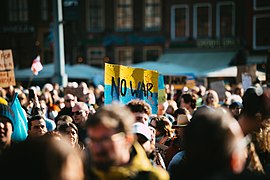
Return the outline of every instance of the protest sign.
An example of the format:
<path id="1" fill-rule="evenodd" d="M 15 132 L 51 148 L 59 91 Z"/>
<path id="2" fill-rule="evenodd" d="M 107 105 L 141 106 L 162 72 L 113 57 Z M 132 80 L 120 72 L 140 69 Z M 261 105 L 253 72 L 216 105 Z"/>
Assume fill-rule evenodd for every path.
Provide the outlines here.
<path id="1" fill-rule="evenodd" d="M 247 73 L 243 73 L 242 76 L 242 85 L 245 92 L 252 84 L 252 79 L 251 75 Z"/>
<path id="2" fill-rule="evenodd" d="M 4 71 L 5 69 L 4 55 L 2 50 L 0 50 L 0 71 Z"/>
<path id="3" fill-rule="evenodd" d="M 9 48 L 8 50 L 3 50 L 3 53 L 5 65 L 5 70 L 12 70 L 14 69 L 13 60 L 12 52 Z"/>
<path id="4" fill-rule="evenodd" d="M 0 87 L 5 87 L 12 86 L 16 85 L 14 73 L 14 68 L 12 52 L 9 48 L 8 50 L 0 50 Z"/>
<path id="5" fill-rule="evenodd" d="M 226 88 L 225 90 L 225 85 L 224 81 L 220 80 L 222 81 L 215 81 L 210 83 L 210 88 L 216 91 L 220 100 L 221 101 L 225 99 L 225 94 Z"/>
<path id="6" fill-rule="evenodd" d="M 104 104 L 110 104 L 114 101 L 117 101 L 121 103 L 126 104 L 133 99 L 137 99 L 138 98 L 144 100 L 152 107 L 152 113 L 157 113 L 158 97 L 158 71 L 147 70 L 139 68 L 134 68 L 126 66 L 121 65 L 117 65 L 105 63 L 105 78 L 104 76 L 105 82 L 105 99 Z"/>
<path id="7" fill-rule="evenodd" d="M 78 98 L 82 98 L 84 95 L 83 91 L 83 87 L 76 87 L 78 88 L 70 87 L 65 87 L 64 90 L 64 94 L 68 94 L 68 93 L 78 97 Z"/>
<path id="8" fill-rule="evenodd" d="M 164 158 L 166 154 L 166 150 L 168 149 L 168 146 L 162 144 L 156 143 L 155 145 L 157 152 L 159 152 L 162 156 Z"/>
<path id="9" fill-rule="evenodd" d="M 166 101 L 165 85 L 164 80 L 164 76 L 160 74 L 159 73 L 158 82 L 158 103 L 162 103 Z"/>
<path id="10" fill-rule="evenodd" d="M 9 85 L 7 77 L 7 72 L 5 71 L 1 72 L 0 73 L 0 87 L 8 87 Z"/>

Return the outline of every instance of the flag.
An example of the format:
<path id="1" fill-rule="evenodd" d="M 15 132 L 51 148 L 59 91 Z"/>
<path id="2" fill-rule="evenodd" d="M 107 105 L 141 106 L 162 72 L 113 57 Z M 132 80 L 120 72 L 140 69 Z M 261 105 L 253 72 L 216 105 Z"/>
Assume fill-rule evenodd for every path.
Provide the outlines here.
<path id="1" fill-rule="evenodd" d="M 22 107 L 18 98 L 18 93 L 15 93 L 15 94 L 12 101 L 11 105 L 12 111 L 13 109 L 15 119 L 13 123 L 13 127 L 14 127 L 12 135 L 12 140 L 17 141 L 24 141 L 27 137 L 28 133 L 26 132 L 28 131 L 27 120 L 26 114 Z"/>
<path id="2" fill-rule="evenodd" d="M 34 75 L 38 75 L 38 72 L 42 70 L 43 68 L 43 67 L 40 61 L 40 56 L 38 55 L 33 61 L 31 68 L 32 71 Z"/>

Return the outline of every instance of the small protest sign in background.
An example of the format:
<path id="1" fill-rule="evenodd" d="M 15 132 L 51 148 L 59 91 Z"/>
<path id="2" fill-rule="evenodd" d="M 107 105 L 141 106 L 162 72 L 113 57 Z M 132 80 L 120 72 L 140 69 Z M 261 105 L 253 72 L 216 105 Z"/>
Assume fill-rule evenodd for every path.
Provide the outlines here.
<path id="1" fill-rule="evenodd" d="M 6 50 L 0 50 L 0 87 L 7 87 L 16 85 L 14 71 L 14 66 L 13 61 L 12 50 L 10 49 Z"/>

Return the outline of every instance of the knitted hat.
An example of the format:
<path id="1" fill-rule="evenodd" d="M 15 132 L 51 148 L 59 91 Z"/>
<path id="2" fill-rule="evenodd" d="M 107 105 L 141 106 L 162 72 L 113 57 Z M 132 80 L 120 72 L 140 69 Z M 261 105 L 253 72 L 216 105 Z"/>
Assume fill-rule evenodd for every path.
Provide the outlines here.
<path id="1" fill-rule="evenodd" d="M 10 120 L 10 121 L 12 125 L 13 128 L 14 125 L 13 123 L 15 119 L 13 110 L 8 106 L 4 104 L 0 104 L 0 117 L 4 117 Z"/>
<path id="2" fill-rule="evenodd" d="M 0 104 L 3 104 L 8 105 L 8 102 L 2 97 L 0 97 Z"/>

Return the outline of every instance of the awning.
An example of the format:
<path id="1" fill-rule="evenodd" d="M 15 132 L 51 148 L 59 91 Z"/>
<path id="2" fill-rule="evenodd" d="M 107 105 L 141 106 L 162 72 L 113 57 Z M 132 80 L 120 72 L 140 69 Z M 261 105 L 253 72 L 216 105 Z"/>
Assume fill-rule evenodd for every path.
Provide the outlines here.
<path id="1" fill-rule="evenodd" d="M 247 64 L 260 64 L 267 63 L 267 56 L 248 56 L 247 59 Z"/>
<path id="2" fill-rule="evenodd" d="M 103 83 L 104 71 L 105 70 L 101 69 L 87 65 L 88 64 L 79 64 L 73 65 L 65 64 L 65 71 L 68 76 L 69 79 L 85 79 L 92 80 L 96 82 Z M 21 69 L 14 69 L 16 81 L 17 80 L 23 80 L 33 78 L 32 80 L 35 81 L 43 81 L 41 80 L 52 78 L 54 74 L 54 64 L 52 63 L 50 64 L 44 64 L 42 69 L 37 76 L 34 76 L 32 70 L 31 72 L 31 68 Z"/>
<path id="3" fill-rule="evenodd" d="M 135 68 L 142 68 L 150 70 L 155 70 L 159 72 L 159 73 L 163 75 L 174 76 L 194 76 L 194 74 L 192 72 L 196 70 L 190 67 L 185 67 L 175 64 L 169 63 L 165 63 L 153 61 L 146 61 L 148 62 L 143 62 L 136 64 L 132 64 L 131 66 Z"/>
<path id="4" fill-rule="evenodd" d="M 207 73 L 207 77 L 237 77 L 237 66 L 231 66 L 233 67 L 229 67 L 214 71 Z M 265 74 L 266 76 L 265 72 L 257 71 L 256 72 L 256 76 L 260 79 L 265 79 Z"/>
<path id="5" fill-rule="evenodd" d="M 230 62 L 234 59 L 237 53 L 237 51 L 232 51 L 212 52 L 203 52 L 199 51 L 201 52 L 191 52 L 171 53 L 165 53 L 158 58 L 158 62 L 176 64 L 183 67 L 194 69 L 194 72 L 190 72 L 193 73 L 197 76 L 206 76 L 207 73 L 216 70 L 224 68 L 229 67 Z"/>

